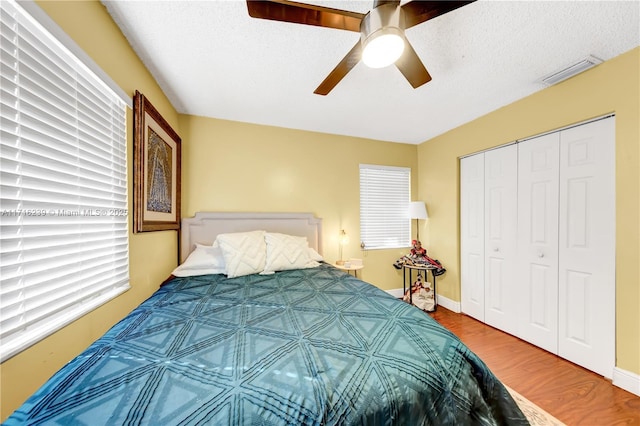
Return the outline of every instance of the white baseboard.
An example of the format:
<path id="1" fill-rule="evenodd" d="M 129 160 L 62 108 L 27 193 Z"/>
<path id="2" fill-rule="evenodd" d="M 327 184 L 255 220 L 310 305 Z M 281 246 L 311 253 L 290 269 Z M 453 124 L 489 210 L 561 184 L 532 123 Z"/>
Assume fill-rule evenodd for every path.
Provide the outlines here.
<path id="1" fill-rule="evenodd" d="M 461 306 L 460 302 L 454 301 L 446 297 L 439 295 L 438 295 L 437 299 L 438 305 L 443 307 L 453 312 L 457 313 L 461 313 Z"/>
<path id="2" fill-rule="evenodd" d="M 640 396 L 640 375 L 615 367 L 613 373 L 612 381 L 614 385 L 619 387 L 625 390 L 638 396 Z"/>
<path id="3" fill-rule="evenodd" d="M 396 289 L 386 290 L 387 293 L 395 297 L 396 298 L 402 298 L 403 296 L 403 289 L 398 288 Z"/>
<path id="4" fill-rule="evenodd" d="M 456 313 L 461 313 L 460 303 L 452 300 L 438 294 L 437 299 L 438 305 L 443 307 Z M 397 298 L 403 298 L 403 289 L 398 288 L 396 289 L 386 290 L 387 293 Z"/>

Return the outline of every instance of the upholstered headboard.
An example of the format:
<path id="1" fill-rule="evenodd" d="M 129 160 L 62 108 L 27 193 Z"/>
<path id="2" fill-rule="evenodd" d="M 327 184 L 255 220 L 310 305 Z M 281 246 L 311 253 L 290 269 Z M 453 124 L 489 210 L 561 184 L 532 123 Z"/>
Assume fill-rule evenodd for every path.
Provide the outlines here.
<path id="1" fill-rule="evenodd" d="M 194 217 L 182 219 L 180 260 L 181 264 L 195 248 L 195 243 L 206 244 L 212 244 L 220 233 L 240 232 L 258 230 L 283 233 L 296 236 L 306 237 L 311 247 L 322 254 L 322 219 L 316 217 L 311 213 L 261 213 L 209 212 L 197 212 Z"/>

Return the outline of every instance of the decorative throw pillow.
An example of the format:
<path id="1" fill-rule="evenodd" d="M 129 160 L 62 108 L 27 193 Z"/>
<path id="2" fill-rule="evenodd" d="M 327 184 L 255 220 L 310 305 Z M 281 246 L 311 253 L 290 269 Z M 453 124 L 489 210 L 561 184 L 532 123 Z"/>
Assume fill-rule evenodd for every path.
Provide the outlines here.
<path id="1" fill-rule="evenodd" d="M 266 258 L 265 231 L 251 231 L 247 232 L 220 234 L 216 240 L 220 247 L 223 255 L 226 269 L 226 273 L 229 278 L 263 272 Z"/>
<path id="2" fill-rule="evenodd" d="M 300 237 L 277 233 L 265 233 L 266 251 L 266 262 L 264 272 L 269 273 L 286 270 L 312 268 L 320 265 L 309 257 L 309 253 L 308 240 L 304 237 Z"/>
<path id="3" fill-rule="evenodd" d="M 186 260 L 173 271 L 172 275 L 179 277 L 195 276 L 200 275 L 225 273 L 225 266 L 222 251 L 219 247 L 196 244 L 196 249 L 188 256 Z"/>

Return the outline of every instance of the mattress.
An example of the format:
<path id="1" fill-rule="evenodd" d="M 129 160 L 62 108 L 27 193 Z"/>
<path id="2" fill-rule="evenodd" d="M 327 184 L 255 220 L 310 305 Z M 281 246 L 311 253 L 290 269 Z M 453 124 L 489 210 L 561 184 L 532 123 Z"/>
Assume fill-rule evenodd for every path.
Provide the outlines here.
<path id="1" fill-rule="evenodd" d="M 134 424 L 162 425 L 195 424 L 234 425 L 339 425 L 362 424 L 376 425 L 409 424 L 414 425 L 529 424 L 507 391 L 481 360 L 456 337 L 423 312 L 377 288 L 324 263 L 318 268 L 277 272 L 271 275 L 250 275 L 230 279 L 220 274 L 172 279 L 50 379 L 7 420 L 6 425 L 29 424 L 99 425 Z"/>

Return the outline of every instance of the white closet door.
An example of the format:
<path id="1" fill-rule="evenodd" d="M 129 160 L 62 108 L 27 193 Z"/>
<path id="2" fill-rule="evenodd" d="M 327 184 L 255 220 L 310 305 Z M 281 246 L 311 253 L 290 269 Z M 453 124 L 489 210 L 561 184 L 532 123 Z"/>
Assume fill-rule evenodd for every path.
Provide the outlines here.
<path id="1" fill-rule="evenodd" d="M 484 322 L 484 153 L 460 159 L 461 196 L 461 311 Z"/>
<path id="2" fill-rule="evenodd" d="M 615 359 L 615 118 L 609 118 L 570 129 L 561 132 L 560 160 L 559 285 L 559 355 L 611 379 Z"/>
<path id="3" fill-rule="evenodd" d="M 518 145 L 518 266 L 520 302 L 519 307 L 518 336 L 553 353 L 557 353 L 558 329 L 558 227 L 559 133 L 553 133 L 523 142 Z"/>
<path id="4" fill-rule="evenodd" d="M 485 153 L 485 285 L 485 323 L 512 334 L 517 332 L 517 303 L 518 297 L 515 272 L 517 258 L 516 254 L 517 246 L 517 145 L 512 145 L 492 150 Z"/>

